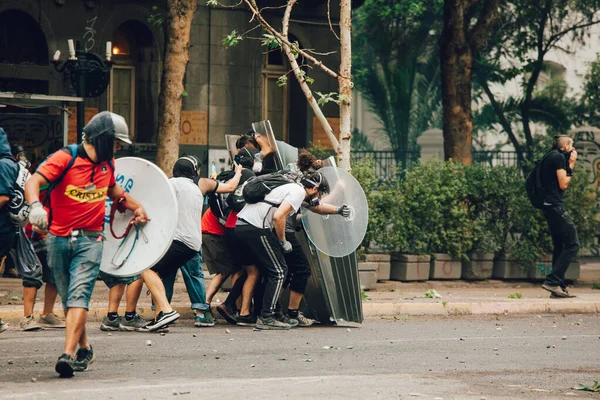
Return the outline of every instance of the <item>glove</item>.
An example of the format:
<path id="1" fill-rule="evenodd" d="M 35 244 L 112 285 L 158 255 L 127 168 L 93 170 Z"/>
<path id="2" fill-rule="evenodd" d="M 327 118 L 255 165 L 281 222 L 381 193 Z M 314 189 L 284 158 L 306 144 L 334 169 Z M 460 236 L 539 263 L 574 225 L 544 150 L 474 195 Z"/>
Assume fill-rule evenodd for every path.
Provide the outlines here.
<path id="1" fill-rule="evenodd" d="M 42 230 L 48 230 L 47 213 L 43 206 L 41 202 L 37 201 L 30 205 L 29 216 L 29 220 L 32 225 Z"/>
<path id="2" fill-rule="evenodd" d="M 260 173 L 262 171 L 263 167 L 263 163 L 258 161 L 256 161 L 255 163 L 254 161 L 253 167 L 252 169 L 254 173 Z"/>
<path id="3" fill-rule="evenodd" d="M 336 212 L 338 214 L 345 218 L 349 217 L 351 212 L 349 207 L 345 204 L 344 204 L 338 208 Z"/>
<path id="4" fill-rule="evenodd" d="M 280 243 L 283 249 L 284 253 L 290 253 L 292 250 L 292 245 L 289 241 L 285 240 L 281 241 L 280 242 Z"/>

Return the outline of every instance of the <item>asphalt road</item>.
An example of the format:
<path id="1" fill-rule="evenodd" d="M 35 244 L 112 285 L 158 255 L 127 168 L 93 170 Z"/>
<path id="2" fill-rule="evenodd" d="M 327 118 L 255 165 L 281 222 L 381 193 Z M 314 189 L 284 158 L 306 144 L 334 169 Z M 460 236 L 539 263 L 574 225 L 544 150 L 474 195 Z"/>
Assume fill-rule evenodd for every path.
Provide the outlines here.
<path id="1" fill-rule="evenodd" d="M 558 315 L 524 317 L 464 317 L 380 319 L 367 320 L 362 326 L 316 327 L 286 331 L 259 332 L 246 328 L 219 325 L 213 328 L 194 328 L 190 321 L 181 321 L 165 335 L 145 333 L 101 332 L 95 324 L 88 327 L 97 358 L 88 371 L 68 380 L 58 379 L 53 369 L 56 358 L 62 351 L 63 332 L 47 330 L 33 333 L 10 330 L 0 335 L 0 399 L 160 399 L 177 397 L 184 399 L 297 399 L 563 399 L 567 398 L 600 399 L 600 394 L 573 390 L 578 383 L 590 385 L 600 378 L 600 316 Z"/>

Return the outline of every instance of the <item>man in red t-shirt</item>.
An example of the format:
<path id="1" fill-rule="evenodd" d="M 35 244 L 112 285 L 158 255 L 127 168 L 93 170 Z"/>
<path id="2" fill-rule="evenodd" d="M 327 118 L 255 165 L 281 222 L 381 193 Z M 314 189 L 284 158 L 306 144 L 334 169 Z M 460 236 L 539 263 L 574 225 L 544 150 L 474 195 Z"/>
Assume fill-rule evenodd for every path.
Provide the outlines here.
<path id="1" fill-rule="evenodd" d="M 131 144 L 126 123 L 123 117 L 109 112 L 102 112 L 93 117 L 84 128 L 84 141 L 78 148 L 76 157 L 71 167 L 67 169 L 72 157 L 70 149 L 62 149 L 53 154 L 28 181 L 25 188 L 27 202 L 31 205 L 29 217 L 31 224 L 40 229 L 48 229 L 48 263 L 53 272 L 57 288 L 61 297 L 66 316 L 66 332 L 64 351 L 57 361 L 55 370 L 62 377 L 72 377 L 74 371 L 85 371 L 94 358 L 94 352 L 88 341 L 85 328 L 90 298 L 99 272 L 103 246 L 103 233 L 106 196 L 114 200 L 125 197 L 125 207 L 134 212 L 135 223 L 144 223 L 148 220 L 144 208 L 115 182 L 113 155 L 120 145 L 119 140 Z M 47 213 L 39 199 L 40 187 L 53 182 L 57 183 L 50 195 Z M 80 348 L 75 355 L 77 344 Z"/>

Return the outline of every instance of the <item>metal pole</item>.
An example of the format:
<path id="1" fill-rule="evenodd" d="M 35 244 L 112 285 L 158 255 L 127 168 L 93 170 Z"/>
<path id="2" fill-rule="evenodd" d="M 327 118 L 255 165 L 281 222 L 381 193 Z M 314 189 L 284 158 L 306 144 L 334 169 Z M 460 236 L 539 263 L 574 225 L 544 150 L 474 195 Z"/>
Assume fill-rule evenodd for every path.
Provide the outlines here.
<path id="1" fill-rule="evenodd" d="M 78 97 L 84 98 L 84 101 L 77 103 L 77 136 L 76 141 L 79 145 L 82 141 L 82 134 L 85 122 L 85 75 L 84 71 L 85 67 L 83 64 L 85 60 L 84 52 L 81 43 L 78 39 L 76 42 L 76 55 L 78 59 L 76 62 L 77 66 L 73 72 L 77 74 L 77 78 L 79 83 L 77 93 L 76 93 Z"/>

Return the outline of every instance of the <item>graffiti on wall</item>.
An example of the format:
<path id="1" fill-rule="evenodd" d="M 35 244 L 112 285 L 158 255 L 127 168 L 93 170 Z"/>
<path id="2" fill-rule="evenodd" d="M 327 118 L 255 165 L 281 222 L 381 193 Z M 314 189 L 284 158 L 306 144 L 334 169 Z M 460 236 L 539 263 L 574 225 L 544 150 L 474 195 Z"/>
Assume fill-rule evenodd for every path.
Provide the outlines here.
<path id="1" fill-rule="evenodd" d="M 0 125 L 6 132 L 10 143 L 19 143 L 25 147 L 27 151 L 29 159 L 34 166 L 38 165 L 45 157 L 63 146 L 63 125 L 62 116 L 58 115 L 34 114 L 0 114 Z"/>
<path id="2" fill-rule="evenodd" d="M 588 184 L 596 190 L 600 189 L 600 144 L 596 141 L 600 139 L 600 130 L 591 127 L 587 130 L 573 133 L 574 148 L 576 148 L 578 155 L 577 164 L 583 166 L 588 175 Z M 600 243 L 595 243 L 588 248 L 592 255 L 596 256 L 600 255 Z"/>

